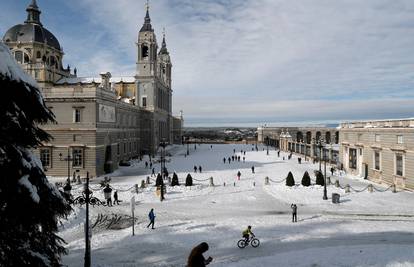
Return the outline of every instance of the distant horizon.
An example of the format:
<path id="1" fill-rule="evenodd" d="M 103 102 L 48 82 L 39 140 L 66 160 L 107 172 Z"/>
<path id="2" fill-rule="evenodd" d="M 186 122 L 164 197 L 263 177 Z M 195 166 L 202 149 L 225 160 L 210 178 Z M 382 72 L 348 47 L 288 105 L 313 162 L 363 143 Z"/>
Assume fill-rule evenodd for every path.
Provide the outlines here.
<path id="1" fill-rule="evenodd" d="M 263 126 L 270 127 L 304 127 L 311 126 L 334 127 L 339 126 L 340 123 L 350 122 L 367 121 L 397 120 L 414 119 L 413 117 L 387 118 L 365 118 L 361 119 L 327 120 L 318 120 L 296 121 L 256 121 L 258 122 L 251 121 L 247 121 L 243 122 L 239 121 L 235 122 L 227 121 L 223 121 L 219 122 L 215 121 L 193 121 L 188 124 L 184 116 L 184 128 L 224 128 L 228 127 L 241 128 L 245 127 L 248 128 L 255 128 Z"/>

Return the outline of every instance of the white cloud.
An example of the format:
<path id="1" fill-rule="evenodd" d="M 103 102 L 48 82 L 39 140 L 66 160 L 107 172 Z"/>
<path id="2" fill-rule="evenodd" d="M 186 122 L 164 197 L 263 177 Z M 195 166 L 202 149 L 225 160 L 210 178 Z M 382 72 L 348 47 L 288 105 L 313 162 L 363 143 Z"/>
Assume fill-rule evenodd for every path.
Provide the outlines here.
<path id="1" fill-rule="evenodd" d="M 151 4 L 150 15 L 160 44 L 162 28 L 167 27 L 167 43 L 173 62 L 174 112 L 183 109 L 187 117 L 199 119 L 229 115 L 228 118 L 275 118 L 289 120 L 304 118 L 344 118 L 352 113 L 352 117 L 393 116 L 406 116 L 408 103 L 414 98 L 414 54 L 411 47 L 414 42 L 414 2 L 410 0 L 335 0 L 299 1 L 267 0 L 225 1 L 221 0 L 153 0 Z M 73 36 L 63 36 L 67 59 L 78 64 L 81 72 L 90 74 L 97 73 L 104 68 L 116 74 L 134 74 L 136 54 L 135 42 L 145 14 L 144 1 L 128 0 L 75 0 L 73 6 L 88 16 L 89 24 L 84 26 L 93 28 L 95 32 L 80 40 Z"/>

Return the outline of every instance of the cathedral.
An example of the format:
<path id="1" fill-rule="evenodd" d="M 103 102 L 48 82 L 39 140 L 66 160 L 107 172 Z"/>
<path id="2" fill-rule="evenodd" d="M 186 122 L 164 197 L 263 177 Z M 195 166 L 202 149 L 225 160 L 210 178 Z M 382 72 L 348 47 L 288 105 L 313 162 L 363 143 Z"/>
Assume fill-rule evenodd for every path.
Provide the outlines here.
<path id="1" fill-rule="evenodd" d="M 83 176 L 88 172 L 93 176 L 100 175 L 113 171 L 121 164 L 144 154 L 154 154 L 158 151 L 160 142 L 181 144 L 183 120 L 182 115 L 177 117 L 172 115 L 172 65 L 164 33 L 160 49 L 159 48 L 147 5 L 144 22 L 138 33 L 136 71 L 135 75 L 118 77 L 113 77 L 109 71 L 101 73 L 96 77 L 79 77 L 76 68 L 64 67 L 63 62 L 64 52 L 57 38 L 42 25 L 40 17 L 41 11 L 38 6 L 36 0 L 32 0 L 27 9 L 27 18 L 24 23 L 13 26 L 4 34 L 3 42 L 8 45 L 13 55 L 22 68 L 36 80 L 41 88 L 46 104 L 56 116 L 57 124 L 49 124 L 41 126 L 54 138 L 37 149 L 36 153 L 42 162 L 47 174 L 53 176 Z"/>

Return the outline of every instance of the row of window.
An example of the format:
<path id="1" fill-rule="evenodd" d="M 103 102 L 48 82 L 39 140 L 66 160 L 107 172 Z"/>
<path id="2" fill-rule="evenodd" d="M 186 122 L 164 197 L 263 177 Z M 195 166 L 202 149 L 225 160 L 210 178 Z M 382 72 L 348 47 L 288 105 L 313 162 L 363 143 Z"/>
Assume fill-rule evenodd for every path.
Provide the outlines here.
<path id="1" fill-rule="evenodd" d="M 394 156 L 394 175 L 400 176 L 404 176 L 404 162 L 405 158 L 403 153 L 395 153 Z M 357 169 L 357 154 L 358 152 L 361 157 L 362 155 L 362 149 L 349 148 L 349 168 L 353 169 Z M 381 166 L 381 152 L 376 150 L 375 150 L 373 154 L 373 167 L 374 169 L 379 171 L 382 169 Z"/>
<path id="2" fill-rule="evenodd" d="M 123 143 L 122 148 L 123 146 L 123 154 L 130 153 L 134 151 L 138 151 L 138 145 L 137 141 L 133 141 L 135 142 Z M 117 155 L 119 156 L 121 153 L 121 143 L 118 143 L 117 146 Z"/>
<path id="3" fill-rule="evenodd" d="M 394 174 L 398 176 L 404 176 L 404 155 L 401 153 L 396 153 L 394 156 Z M 373 160 L 374 169 L 380 171 L 381 169 L 381 152 L 379 151 L 374 151 Z"/>
<path id="4" fill-rule="evenodd" d="M 56 68 L 60 67 L 59 66 L 59 57 L 50 56 L 50 57 L 42 56 L 40 51 L 39 50 L 36 54 L 36 58 L 39 59 L 41 58 L 43 62 L 47 63 L 48 65 L 53 66 Z M 19 63 L 21 64 L 26 63 L 24 64 L 30 63 L 30 58 L 29 54 L 19 50 L 13 52 L 15 60 Z"/>
<path id="5" fill-rule="evenodd" d="M 73 168 L 83 168 L 84 164 L 84 149 L 82 148 L 72 148 L 72 153 L 70 157 L 70 159 Z M 43 167 L 50 168 L 52 167 L 52 159 L 53 161 L 52 154 L 52 149 L 50 148 L 42 148 L 39 150 L 40 154 L 40 159 L 42 163 Z"/>
<path id="6" fill-rule="evenodd" d="M 395 135 L 395 140 L 396 144 L 403 144 L 404 142 L 404 136 L 402 135 Z M 374 137 L 374 141 L 377 143 L 381 142 L 381 135 L 379 134 L 375 134 Z M 358 141 L 362 141 L 363 134 L 361 133 L 360 132 L 357 136 Z M 347 140 L 349 139 L 349 137 L 348 133 L 344 133 L 344 139 Z"/>

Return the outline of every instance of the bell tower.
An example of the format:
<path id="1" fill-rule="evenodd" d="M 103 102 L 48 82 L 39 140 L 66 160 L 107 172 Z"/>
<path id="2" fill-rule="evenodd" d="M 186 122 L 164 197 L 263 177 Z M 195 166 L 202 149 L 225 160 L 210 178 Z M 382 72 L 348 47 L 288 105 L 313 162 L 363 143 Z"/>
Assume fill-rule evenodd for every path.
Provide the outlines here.
<path id="1" fill-rule="evenodd" d="M 146 15 L 144 21 L 144 23 L 139 32 L 138 37 L 137 47 L 138 51 L 137 66 L 137 77 L 144 77 L 155 76 L 157 72 L 156 66 L 158 45 L 157 46 L 156 36 L 153 29 L 151 24 L 151 20 L 149 14 L 149 6 L 147 2 L 146 7 Z"/>

